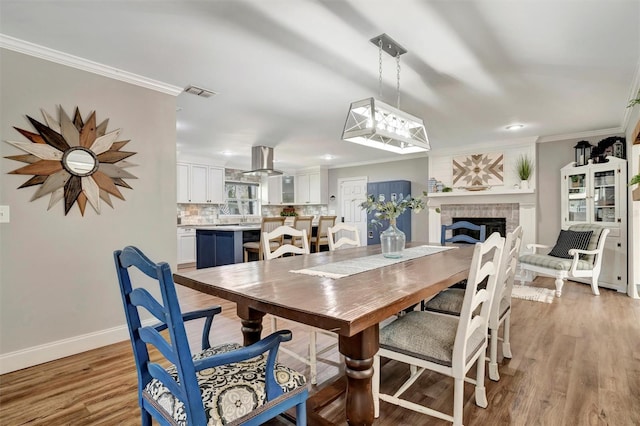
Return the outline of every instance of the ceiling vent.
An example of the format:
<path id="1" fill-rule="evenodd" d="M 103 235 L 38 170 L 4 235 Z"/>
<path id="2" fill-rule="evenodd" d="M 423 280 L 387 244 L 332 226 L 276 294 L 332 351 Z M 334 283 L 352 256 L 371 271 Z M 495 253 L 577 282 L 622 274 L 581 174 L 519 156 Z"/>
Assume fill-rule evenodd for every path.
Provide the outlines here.
<path id="1" fill-rule="evenodd" d="M 243 173 L 245 174 L 257 176 L 268 175 L 282 175 L 283 173 L 273 168 L 273 148 L 265 146 L 254 146 L 252 149 L 252 170 Z"/>
<path id="2" fill-rule="evenodd" d="M 183 90 L 187 93 L 196 95 L 201 97 L 208 98 L 214 96 L 218 93 L 217 92 L 199 87 L 191 85 L 187 87 Z"/>

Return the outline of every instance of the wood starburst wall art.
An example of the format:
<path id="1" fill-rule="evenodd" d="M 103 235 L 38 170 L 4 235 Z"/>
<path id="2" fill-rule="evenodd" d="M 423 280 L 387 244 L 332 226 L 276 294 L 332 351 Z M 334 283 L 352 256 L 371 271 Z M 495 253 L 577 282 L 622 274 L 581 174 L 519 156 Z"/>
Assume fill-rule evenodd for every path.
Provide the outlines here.
<path id="1" fill-rule="evenodd" d="M 469 188 L 480 187 L 491 185 L 503 185 L 503 153 L 488 153 L 486 154 L 478 154 L 454 157 L 452 162 L 453 170 L 453 182 L 454 186 L 461 186 Z"/>
<path id="2" fill-rule="evenodd" d="M 32 201 L 50 194 L 48 210 L 63 199 L 65 216 L 76 202 L 83 217 L 88 202 L 99 215 L 101 200 L 113 208 L 111 196 L 125 200 L 118 187 L 131 188 L 123 179 L 136 179 L 136 177 L 124 169 L 135 165 L 125 160 L 136 153 L 121 150 L 130 140 L 118 140 L 121 128 L 107 133 L 108 118 L 97 125 L 95 110 L 84 121 L 77 106 L 72 120 L 60 105 L 58 121 L 42 109 L 45 124 L 27 116 L 37 133 L 15 127 L 29 142 L 5 141 L 28 154 L 8 156 L 4 158 L 28 164 L 8 173 L 33 176 L 18 188 L 40 185 L 31 200 Z"/>

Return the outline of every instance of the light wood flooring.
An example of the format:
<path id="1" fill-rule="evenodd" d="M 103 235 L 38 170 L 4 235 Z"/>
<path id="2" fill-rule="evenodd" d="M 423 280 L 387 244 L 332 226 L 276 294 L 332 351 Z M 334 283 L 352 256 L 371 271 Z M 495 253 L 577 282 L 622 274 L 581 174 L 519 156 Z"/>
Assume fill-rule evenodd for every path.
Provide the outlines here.
<path id="1" fill-rule="evenodd" d="M 500 382 L 486 381 L 489 406 L 485 410 L 474 405 L 472 384 L 465 385 L 464 425 L 600 425 L 623 426 L 640 425 L 640 302 L 610 290 L 602 289 L 600 298 L 593 296 L 588 285 L 566 282 L 563 297 L 550 304 L 514 299 L 512 318 L 512 359 L 500 359 Z M 0 376 L 0 426 L 28 425 L 139 425 L 140 421 L 137 399 L 136 376 L 130 345 L 127 341 Z M 217 303 L 223 305 L 223 313 L 214 320 L 214 341 L 241 341 L 240 325 L 233 304 L 180 287 L 179 292 L 184 311 Z M 408 392 L 412 399 L 437 409 L 450 411 L 452 406 L 452 380 L 433 373 L 424 375 Z M 445 425 L 449 423 L 381 402 L 381 415 L 375 425 Z M 408 368 L 392 361 L 382 366 L 383 391 L 388 390 L 408 375 Z M 302 327 L 281 321 L 294 332 L 294 341 L 289 344 L 303 352 L 308 336 Z M 319 387 L 327 385 L 340 372 L 336 367 L 319 364 Z M 344 399 L 339 399 L 322 412 L 327 418 L 341 424 Z M 283 354 L 280 361 L 305 372 L 301 364 Z M 537 278 L 535 286 L 553 288 L 553 279 Z M 199 337 L 194 328 L 188 328 L 195 347 Z M 269 425 L 287 424 L 281 420 L 274 420 Z M 264 320 L 265 333 L 269 332 L 269 321 Z M 329 357 L 338 360 L 337 351 Z"/>

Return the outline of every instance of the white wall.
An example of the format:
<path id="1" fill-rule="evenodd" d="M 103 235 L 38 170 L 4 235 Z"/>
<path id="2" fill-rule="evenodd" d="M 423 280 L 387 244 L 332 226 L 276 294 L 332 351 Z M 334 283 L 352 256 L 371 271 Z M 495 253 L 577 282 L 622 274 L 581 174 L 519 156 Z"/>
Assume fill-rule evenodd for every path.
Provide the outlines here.
<path id="1" fill-rule="evenodd" d="M 421 195 L 423 191 L 427 191 L 428 169 L 428 160 L 427 156 L 405 160 L 391 161 L 384 163 L 380 163 L 349 167 L 329 169 L 329 196 L 333 195 L 338 196 L 338 179 L 367 176 L 369 182 L 374 182 L 394 180 L 407 180 L 411 181 L 411 191 L 413 196 Z M 426 211 L 412 215 L 412 240 L 417 241 L 429 241 L 428 236 L 428 223 Z M 339 208 L 335 203 L 329 203 L 328 209 L 335 209 L 337 213 Z"/>
<path id="2" fill-rule="evenodd" d="M 130 244 L 138 246 L 153 259 L 168 261 L 174 268 L 176 260 L 175 225 L 176 205 L 175 100 L 173 96 L 0 48 L 0 89 L 1 95 L 0 140 L 27 141 L 12 126 L 34 131 L 25 115 L 42 122 L 41 108 L 57 118 L 57 105 L 61 105 L 69 115 L 78 106 L 84 118 L 95 109 L 99 123 L 109 118 L 108 130 L 122 129 L 119 140 L 131 140 L 124 150 L 138 152 L 129 160 L 139 166 L 127 169 L 139 178 L 127 181 L 134 189 L 121 189 L 126 201 L 112 197 L 114 209 L 102 203 L 102 212 L 99 216 L 88 206 L 83 218 L 75 205 L 65 217 L 62 201 L 47 212 L 49 196 L 30 201 L 38 186 L 18 189 L 30 176 L 6 174 L 25 164 L 0 158 L 0 205 L 10 205 L 12 222 L 0 224 L 0 372 L 6 372 L 128 338 L 112 255 L 114 250 Z M 0 156 L 16 155 L 24 152 L 0 141 Z"/>
<path id="3" fill-rule="evenodd" d="M 628 239 L 629 267 L 629 283 L 628 292 L 629 296 L 639 298 L 640 296 L 640 201 L 632 201 L 631 191 L 638 186 L 635 185 L 629 188 L 629 201 L 628 205 L 629 223 Z M 636 105 L 633 110 L 626 130 L 627 148 L 628 170 L 628 175 L 629 181 L 635 175 L 640 173 L 640 144 L 632 145 L 633 141 L 631 137 L 636 125 L 640 120 L 640 105 Z"/>

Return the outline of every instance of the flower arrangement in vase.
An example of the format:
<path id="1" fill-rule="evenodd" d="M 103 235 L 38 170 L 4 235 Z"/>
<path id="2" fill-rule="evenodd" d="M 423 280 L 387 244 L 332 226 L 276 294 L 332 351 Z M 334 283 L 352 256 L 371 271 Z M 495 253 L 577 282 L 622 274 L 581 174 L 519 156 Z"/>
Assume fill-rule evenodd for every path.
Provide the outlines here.
<path id="1" fill-rule="evenodd" d="M 424 191 L 421 197 L 412 197 L 409 195 L 399 200 L 394 199 L 390 200 L 376 200 L 375 196 L 370 194 L 367 196 L 367 200 L 361 203 L 360 207 L 370 213 L 375 213 L 371 223 L 372 225 L 381 226 L 381 221 L 385 220 L 389 220 L 389 227 L 380 234 L 382 253 L 385 257 L 394 258 L 398 258 L 402 256 L 406 239 L 404 232 L 397 228 L 397 218 L 408 209 L 418 213 L 425 208 L 425 198 L 428 194 Z"/>

